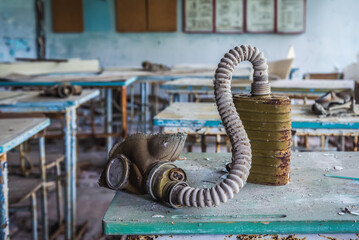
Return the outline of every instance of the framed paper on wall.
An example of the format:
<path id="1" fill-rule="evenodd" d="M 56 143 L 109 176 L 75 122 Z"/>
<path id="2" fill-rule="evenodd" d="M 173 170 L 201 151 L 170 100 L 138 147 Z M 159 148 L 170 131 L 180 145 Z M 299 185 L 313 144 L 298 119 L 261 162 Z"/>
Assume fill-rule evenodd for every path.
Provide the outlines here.
<path id="1" fill-rule="evenodd" d="M 215 32 L 220 33 L 242 33 L 244 30 L 244 0 L 215 0 Z"/>
<path id="2" fill-rule="evenodd" d="M 276 27 L 276 31 L 279 33 L 289 34 L 298 33 L 303 33 L 305 30 L 305 18 L 306 4 L 306 0 L 277 0 L 277 8 Z"/>
<path id="3" fill-rule="evenodd" d="M 250 33 L 271 33 L 275 32 L 275 0 L 246 0 L 246 31 Z"/>
<path id="4" fill-rule="evenodd" d="M 183 15 L 184 23 L 183 21 L 184 32 L 201 33 L 210 32 L 214 32 L 214 0 L 183 0 Z"/>

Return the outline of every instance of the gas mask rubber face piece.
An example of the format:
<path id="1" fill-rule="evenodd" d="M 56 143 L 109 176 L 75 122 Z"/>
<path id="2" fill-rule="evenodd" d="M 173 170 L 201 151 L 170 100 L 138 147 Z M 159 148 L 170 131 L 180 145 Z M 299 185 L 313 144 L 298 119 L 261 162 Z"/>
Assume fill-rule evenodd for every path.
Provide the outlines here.
<path id="1" fill-rule="evenodd" d="M 186 176 L 183 170 L 172 164 L 179 156 L 183 149 L 187 135 L 183 133 L 171 134 L 157 134 L 153 135 L 138 133 L 127 137 L 123 142 L 115 144 L 109 152 L 109 159 L 103 171 L 99 180 L 99 185 L 114 190 L 120 190 L 124 189 L 135 194 L 144 194 L 149 193 L 154 199 L 161 199 L 165 197 L 163 192 L 168 186 L 179 182 L 186 181 Z"/>
<path id="2" fill-rule="evenodd" d="M 252 164 L 252 153 L 250 141 L 236 109 L 231 90 L 232 73 L 237 65 L 243 61 L 250 61 L 253 66 L 253 81 L 251 85 L 251 97 L 268 97 L 271 93 L 268 78 L 268 66 L 263 54 L 260 50 L 251 46 L 241 45 L 229 50 L 224 56 L 219 63 L 214 76 L 214 92 L 216 105 L 224 127 L 232 146 L 232 158 L 231 167 L 227 177 L 214 187 L 208 188 L 195 188 L 188 185 L 184 171 L 171 164 L 179 155 L 185 140 L 185 134 L 165 135 L 153 135 L 137 134 L 126 139 L 123 143 L 114 146 L 110 153 L 110 159 L 100 179 L 100 185 L 108 187 L 115 190 L 126 189 L 131 192 L 138 193 L 149 193 L 153 198 L 167 203 L 173 207 L 185 206 L 190 207 L 212 207 L 231 199 L 243 188 L 247 181 Z"/>

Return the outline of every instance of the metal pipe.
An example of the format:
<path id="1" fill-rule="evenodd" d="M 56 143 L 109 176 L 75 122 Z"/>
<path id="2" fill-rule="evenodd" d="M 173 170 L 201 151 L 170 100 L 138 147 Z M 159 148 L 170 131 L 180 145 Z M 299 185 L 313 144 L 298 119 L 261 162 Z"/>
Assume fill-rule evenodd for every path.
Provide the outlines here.
<path id="1" fill-rule="evenodd" d="M 65 113 L 65 126 L 64 130 L 65 138 L 65 206 L 65 240 L 72 239 L 72 206 L 73 206 L 71 189 L 72 183 L 71 174 L 72 160 L 72 153 L 71 144 L 72 140 L 71 138 L 72 132 L 71 119 L 72 115 L 71 110 L 67 110 Z"/>
<path id="2" fill-rule="evenodd" d="M 72 238 L 70 239 L 76 239 L 76 201 L 77 197 L 76 192 L 76 183 L 77 175 L 76 177 L 77 169 L 77 137 L 76 139 L 77 131 L 77 115 L 76 108 L 71 108 L 70 111 L 71 121 L 70 125 L 71 129 L 71 160 L 72 158 L 71 165 L 71 202 L 72 208 L 71 207 L 72 224 Z"/>
<path id="3" fill-rule="evenodd" d="M 46 171 L 45 164 L 46 166 L 45 149 L 45 144 L 44 135 L 39 138 L 40 161 L 41 171 L 41 176 L 43 184 L 42 189 L 42 211 L 43 231 L 43 239 L 45 240 L 49 239 L 48 224 L 48 208 L 47 196 Z"/>
<path id="4" fill-rule="evenodd" d="M 107 88 L 106 91 L 106 133 L 112 133 L 112 94 L 112 90 L 111 88 Z M 107 149 L 106 153 L 108 158 L 108 154 L 113 144 L 113 140 L 111 136 L 108 136 L 106 146 L 107 144 Z"/>
<path id="5" fill-rule="evenodd" d="M 56 190 L 57 214 L 57 218 L 59 226 L 63 224 L 63 220 L 62 209 L 61 207 L 63 203 L 62 190 L 61 170 L 60 162 L 58 161 L 57 160 L 55 164 L 56 168 Z"/>
<path id="6" fill-rule="evenodd" d="M 6 153 L 4 154 L 0 154 L 0 179 L 2 179 L 2 181 L 0 181 L 0 221 L 1 227 L 0 238 L 1 240 L 5 240 L 9 239 L 9 216 L 8 195 L 8 177 L 7 160 Z"/>
<path id="7" fill-rule="evenodd" d="M 37 215 L 37 206 L 36 195 L 37 194 L 33 193 L 31 195 L 31 207 L 32 225 L 32 239 L 34 240 L 38 240 L 38 233 L 37 226 L 38 228 Z"/>

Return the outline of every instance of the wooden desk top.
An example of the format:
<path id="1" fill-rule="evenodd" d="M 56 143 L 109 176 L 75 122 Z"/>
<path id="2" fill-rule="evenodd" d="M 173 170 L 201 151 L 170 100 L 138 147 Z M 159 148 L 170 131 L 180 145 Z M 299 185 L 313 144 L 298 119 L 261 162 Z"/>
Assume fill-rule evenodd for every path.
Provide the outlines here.
<path id="1" fill-rule="evenodd" d="M 23 119 L 0 119 L 0 154 L 5 153 L 18 145 L 24 142 L 31 137 L 46 128 L 50 124 L 50 120 L 46 118 L 25 118 Z"/>
<path id="2" fill-rule="evenodd" d="M 214 75 L 215 69 L 209 68 L 175 68 L 168 71 L 151 72 L 136 68 L 115 68 L 113 69 L 106 69 L 102 72 L 98 74 L 89 73 L 42 75 L 36 76 L 12 75 L 0 78 L 0 86 L 51 86 L 63 82 L 67 82 L 76 85 L 87 87 L 106 87 L 127 86 L 136 81 L 166 81 L 181 77 L 211 77 Z M 233 74 L 234 78 L 243 78 L 247 79 L 251 72 L 251 68 L 240 68 Z"/>
<path id="3" fill-rule="evenodd" d="M 0 86 L 52 86 L 64 82 L 85 87 L 114 87 L 127 86 L 136 81 L 138 76 L 134 75 L 128 75 L 115 72 L 104 71 L 99 74 L 88 73 L 86 74 L 62 74 L 46 75 L 32 76 L 14 75 L 0 78 Z"/>
<path id="4" fill-rule="evenodd" d="M 272 91 L 278 93 L 284 92 L 307 93 L 325 93 L 332 90 L 337 90 L 354 89 L 354 81 L 350 80 L 271 80 L 270 83 Z M 168 82 L 167 82 L 160 87 L 169 90 L 205 91 L 209 92 L 213 91 L 213 79 L 189 78 L 183 78 Z M 233 92 L 249 92 L 251 88 L 250 87 L 251 81 L 243 79 L 234 79 L 231 86 Z"/>
<path id="5" fill-rule="evenodd" d="M 350 214 L 338 215 L 342 208 L 348 207 L 354 212 L 359 212 L 359 192 L 358 181 L 327 177 L 323 174 L 337 174 L 348 169 L 359 171 L 359 153 L 338 152 L 334 153 L 304 153 L 292 153 L 291 164 L 291 182 L 284 186 L 268 186 L 248 183 L 234 198 L 219 206 L 210 208 L 185 208 L 174 209 L 154 201 L 147 195 L 138 195 L 122 192 L 116 194 L 103 219 L 103 225 L 104 233 L 113 235 L 126 234 L 241 234 L 320 233 L 342 233 L 359 232 L 359 216 Z M 230 161 L 231 155 L 227 153 L 192 153 L 181 155 L 187 159 L 173 163 L 187 171 L 189 185 L 197 187 L 210 187 L 219 182 L 225 173 L 221 171 L 226 163 Z M 333 170 L 333 166 L 342 166 L 343 170 Z"/>
<path id="6" fill-rule="evenodd" d="M 156 71 L 158 72 L 145 71 L 139 68 L 109 68 L 105 70 L 109 72 L 114 72 L 118 74 L 123 74 L 128 76 L 159 77 L 163 76 L 172 77 L 178 76 L 181 77 L 207 77 L 211 78 L 214 76 L 217 66 L 196 66 L 192 67 L 188 66 L 178 66 L 174 67 L 170 70 L 166 71 Z M 234 70 L 233 75 L 234 78 L 247 78 L 251 75 L 252 67 L 242 66 L 244 67 L 239 67 Z"/>
<path id="7" fill-rule="evenodd" d="M 58 112 L 62 112 L 72 107 L 77 107 L 83 103 L 92 99 L 99 95 L 99 90 L 83 90 L 80 96 L 71 96 L 68 98 L 58 98 L 54 97 L 40 96 L 40 91 L 21 91 L 17 92 L 11 91 L 0 91 L 0 112 Z"/>
<path id="8" fill-rule="evenodd" d="M 173 103 L 154 117 L 154 125 L 168 127 L 222 127 L 222 124 L 215 103 L 191 103 L 179 102 L 177 103 Z M 292 128 L 297 128 L 326 129 L 330 128 L 335 129 L 359 129 L 359 117 L 348 116 L 344 117 L 329 117 L 321 118 L 314 114 L 311 109 L 311 105 L 292 105 L 292 110 L 291 114 L 292 120 Z M 359 105 L 356 105 L 356 111 L 359 112 Z"/>

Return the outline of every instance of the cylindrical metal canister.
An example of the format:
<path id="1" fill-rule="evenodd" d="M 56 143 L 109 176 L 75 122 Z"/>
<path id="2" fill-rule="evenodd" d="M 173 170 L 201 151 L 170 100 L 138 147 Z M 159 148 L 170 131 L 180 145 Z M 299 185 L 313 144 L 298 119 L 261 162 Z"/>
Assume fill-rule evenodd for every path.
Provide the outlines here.
<path id="1" fill-rule="evenodd" d="M 275 95 L 257 96 L 239 94 L 235 94 L 233 97 L 236 108 L 245 129 L 251 142 L 252 156 L 252 167 L 248 178 L 248 182 L 272 185 L 286 185 L 290 180 L 291 133 L 291 121 L 290 116 L 291 106 L 291 102 L 288 97 Z"/>

